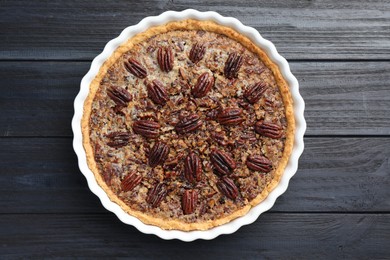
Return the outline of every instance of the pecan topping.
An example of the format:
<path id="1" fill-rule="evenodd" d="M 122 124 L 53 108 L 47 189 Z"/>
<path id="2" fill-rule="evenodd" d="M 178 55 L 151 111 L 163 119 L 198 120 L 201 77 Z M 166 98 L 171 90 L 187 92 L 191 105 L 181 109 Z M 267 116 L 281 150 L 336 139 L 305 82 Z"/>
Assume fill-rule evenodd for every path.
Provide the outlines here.
<path id="1" fill-rule="evenodd" d="M 154 103 L 158 104 L 163 105 L 167 102 L 169 98 L 166 90 L 162 82 L 156 79 L 151 82 L 152 83 L 147 84 L 147 88 L 148 96 Z"/>
<path id="2" fill-rule="evenodd" d="M 253 104 L 260 100 L 260 99 L 262 95 L 265 91 L 267 87 L 267 86 L 265 83 L 261 82 L 257 82 L 257 83 L 247 89 L 243 94 L 249 103 Z"/>
<path id="3" fill-rule="evenodd" d="M 178 122 L 175 127 L 176 132 L 180 134 L 184 134 L 195 131 L 196 130 L 202 126 L 203 122 L 197 114 L 193 114 L 186 117 L 185 117 Z"/>
<path id="4" fill-rule="evenodd" d="M 153 187 L 153 188 L 149 190 L 148 195 L 146 199 L 146 202 L 152 206 L 154 208 L 158 207 L 161 202 L 165 197 L 167 194 L 167 189 L 166 185 L 162 183 L 158 183 L 158 184 Z"/>
<path id="5" fill-rule="evenodd" d="M 224 176 L 217 182 L 217 186 L 222 193 L 227 197 L 233 200 L 237 197 L 239 192 L 237 187 L 233 181 L 229 178 L 225 176 Z"/>
<path id="6" fill-rule="evenodd" d="M 187 215 L 193 213 L 195 210 L 198 198 L 198 194 L 197 190 L 185 190 L 182 197 L 182 207 L 184 215 Z"/>
<path id="7" fill-rule="evenodd" d="M 248 168 L 255 171 L 259 171 L 267 173 L 271 171 L 272 169 L 272 162 L 267 158 L 263 156 L 259 155 L 249 155 L 247 159 L 246 164 Z"/>
<path id="8" fill-rule="evenodd" d="M 194 63 L 198 63 L 204 56 L 206 52 L 206 48 L 205 45 L 201 44 L 197 42 L 191 49 L 189 55 L 189 59 Z"/>
<path id="9" fill-rule="evenodd" d="M 150 150 L 149 155 L 149 165 L 152 167 L 154 167 L 160 164 L 163 164 L 167 158 L 169 153 L 169 146 L 162 142 L 156 142 L 152 149 Z"/>
<path id="10" fill-rule="evenodd" d="M 225 146 L 229 143 L 227 142 L 225 134 L 220 132 L 212 132 L 211 135 L 212 139 L 220 145 Z"/>
<path id="11" fill-rule="evenodd" d="M 172 70 L 174 62 L 174 58 L 172 50 L 170 47 L 159 47 L 158 51 L 157 52 L 157 60 L 161 70 L 165 72 L 168 72 Z"/>
<path id="12" fill-rule="evenodd" d="M 130 172 L 122 181 L 121 183 L 121 187 L 124 192 L 127 192 L 133 189 L 141 182 L 142 178 L 142 176 L 138 175 L 134 172 Z"/>
<path id="13" fill-rule="evenodd" d="M 207 72 L 201 74 L 198 79 L 197 82 L 194 87 L 193 87 L 191 92 L 194 97 L 196 98 L 200 98 L 206 96 L 206 94 L 210 91 L 214 84 L 214 77 Z"/>
<path id="14" fill-rule="evenodd" d="M 185 159 L 184 166 L 184 175 L 186 179 L 190 182 L 194 183 L 201 180 L 202 166 L 201 161 L 199 157 L 196 153 L 192 152 L 191 151 Z"/>
<path id="15" fill-rule="evenodd" d="M 105 181 L 108 185 L 111 185 L 112 178 L 115 177 L 120 177 L 122 172 L 122 166 L 116 163 L 109 163 L 104 166 L 104 169 L 102 174 Z"/>
<path id="16" fill-rule="evenodd" d="M 114 86 L 110 86 L 107 90 L 107 95 L 119 106 L 123 106 L 121 107 L 127 106 L 128 102 L 131 101 L 132 98 L 129 92 L 125 89 L 121 87 Z"/>
<path id="17" fill-rule="evenodd" d="M 187 81 L 188 78 L 187 77 L 186 73 L 185 73 L 183 68 L 179 68 L 179 74 L 182 79 L 182 80 Z"/>
<path id="18" fill-rule="evenodd" d="M 239 106 L 245 110 L 249 110 L 248 109 L 250 105 L 249 106 L 248 102 L 245 101 L 244 98 L 238 98 L 237 103 Z"/>
<path id="19" fill-rule="evenodd" d="M 130 73 L 139 78 L 144 78 L 147 76 L 147 72 L 146 69 L 141 63 L 134 59 L 130 58 L 126 61 L 124 63 L 125 67 Z"/>
<path id="20" fill-rule="evenodd" d="M 215 110 L 208 111 L 206 114 L 206 120 L 215 120 L 217 116 L 218 112 L 218 110 L 214 109 Z"/>
<path id="21" fill-rule="evenodd" d="M 117 148 L 122 147 L 128 144 L 130 138 L 130 134 L 127 132 L 116 132 L 118 131 L 107 134 L 107 136 L 110 140 L 111 141 L 107 142 L 107 145 Z"/>
<path id="22" fill-rule="evenodd" d="M 101 147 L 97 142 L 94 149 L 94 159 L 99 162 L 101 162 L 104 158 L 103 151 Z"/>
<path id="23" fill-rule="evenodd" d="M 245 119 L 241 117 L 242 111 L 242 109 L 238 108 L 227 108 L 223 110 L 217 115 L 217 119 L 220 124 L 224 125 L 228 125 L 232 126 L 237 125 L 243 122 L 244 120 Z"/>
<path id="24" fill-rule="evenodd" d="M 160 124 L 156 122 L 148 120 L 139 120 L 134 122 L 132 127 L 134 132 L 137 134 L 139 134 L 147 138 L 157 138 L 159 134 Z"/>
<path id="25" fill-rule="evenodd" d="M 227 60 L 226 61 L 224 69 L 224 73 L 226 78 L 231 79 L 236 78 L 238 77 L 238 73 L 243 62 L 243 58 L 235 52 L 234 53 L 230 53 Z"/>
<path id="26" fill-rule="evenodd" d="M 255 128 L 256 133 L 261 134 L 261 135 L 276 139 L 280 138 L 282 135 L 282 127 L 279 126 L 279 125 L 272 123 L 267 123 L 260 121 L 256 123 Z"/>
<path id="27" fill-rule="evenodd" d="M 215 149 L 215 150 L 211 152 L 210 157 L 211 162 L 213 165 L 215 170 L 219 173 L 223 175 L 227 175 L 231 173 L 236 167 L 236 163 L 231 156 L 227 153 L 223 151 Z"/>

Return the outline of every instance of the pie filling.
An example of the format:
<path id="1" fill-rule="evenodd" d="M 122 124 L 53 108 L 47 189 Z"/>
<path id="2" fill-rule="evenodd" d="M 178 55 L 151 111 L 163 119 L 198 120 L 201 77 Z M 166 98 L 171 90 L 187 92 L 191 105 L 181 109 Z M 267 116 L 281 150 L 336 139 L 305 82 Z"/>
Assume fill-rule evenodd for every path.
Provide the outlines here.
<path id="1" fill-rule="evenodd" d="M 250 51 L 239 42 L 222 34 L 200 30 L 173 30 L 155 35 L 135 45 L 116 60 L 104 74 L 93 100 L 89 122 L 89 137 L 97 170 L 108 187 L 132 212 L 138 212 L 163 221 L 172 219 L 184 223 L 201 223 L 221 219 L 249 205 L 273 180 L 285 147 L 287 124 L 283 99 L 273 73 L 256 54 Z"/>

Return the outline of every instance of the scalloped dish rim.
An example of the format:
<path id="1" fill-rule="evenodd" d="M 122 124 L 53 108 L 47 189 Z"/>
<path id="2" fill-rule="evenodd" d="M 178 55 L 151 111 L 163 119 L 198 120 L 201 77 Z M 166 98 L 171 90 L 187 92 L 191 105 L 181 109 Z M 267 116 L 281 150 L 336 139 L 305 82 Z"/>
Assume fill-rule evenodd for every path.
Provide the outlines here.
<path id="1" fill-rule="evenodd" d="M 241 227 L 253 223 L 264 212 L 270 209 L 274 204 L 277 198 L 286 191 L 290 180 L 297 170 L 298 166 L 298 161 L 304 149 L 303 137 L 306 130 L 306 123 L 304 117 L 304 112 L 305 104 L 299 92 L 299 85 L 297 80 L 291 72 L 287 62 L 277 51 L 274 45 L 269 41 L 262 38 L 258 31 L 251 27 L 243 25 L 240 21 L 235 18 L 229 17 L 224 17 L 215 12 L 200 12 L 192 9 L 188 9 L 180 12 L 168 11 L 158 16 L 147 17 L 142 20 L 136 25 L 125 28 L 118 37 L 108 42 L 105 47 L 102 53 L 94 59 L 88 72 L 83 78 L 80 85 L 80 90 L 74 101 L 74 108 L 75 112 L 72 121 L 72 128 L 74 136 L 73 141 L 73 147 L 78 159 L 78 163 L 80 170 L 86 178 L 88 183 L 89 188 L 100 200 L 103 206 L 108 210 L 114 213 L 122 222 L 133 226 L 143 233 L 148 234 L 153 234 L 165 240 L 176 239 L 188 242 L 198 239 L 203 239 L 208 240 L 213 239 L 220 235 L 233 233 Z M 278 184 L 261 203 L 250 209 L 248 213 L 227 223 L 207 230 L 195 231 L 164 230 L 159 227 L 145 224 L 135 217 L 128 214 L 118 205 L 110 200 L 107 194 L 98 184 L 93 173 L 88 167 L 86 154 L 83 145 L 81 123 L 83 114 L 84 102 L 88 95 L 89 91 L 89 86 L 103 64 L 120 45 L 125 42 L 131 37 L 152 27 L 174 21 L 187 20 L 185 19 L 205 20 L 209 20 L 222 25 L 230 27 L 248 38 L 265 51 L 269 58 L 278 66 L 281 73 L 289 87 L 293 102 L 295 125 L 294 146 L 281 180 Z"/>

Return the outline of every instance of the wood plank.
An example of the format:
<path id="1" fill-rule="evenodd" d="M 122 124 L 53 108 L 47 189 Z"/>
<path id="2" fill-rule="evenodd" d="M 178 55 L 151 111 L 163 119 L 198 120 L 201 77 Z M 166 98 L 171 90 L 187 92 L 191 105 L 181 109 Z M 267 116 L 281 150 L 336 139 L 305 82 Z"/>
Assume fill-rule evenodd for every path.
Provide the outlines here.
<path id="1" fill-rule="evenodd" d="M 390 62 L 291 62 L 291 69 L 300 82 L 301 91 L 306 103 L 305 115 L 308 125 L 307 135 L 390 135 L 390 66 Z M 80 80 L 89 68 L 89 62 L 0 62 L 0 77 L 3 81 L 0 85 L 0 136 L 72 136 L 70 122 L 73 115 L 73 101 L 78 92 Z"/>
<path id="2" fill-rule="evenodd" d="M 20 138 L 0 139 L 0 140 L 0 158 L 2 158 L 0 165 L 0 184 L 2 188 L 0 190 L 0 213 L 40 213 L 45 212 L 58 213 L 81 212 L 105 212 L 97 197 L 89 190 L 86 180 L 78 168 L 77 159 L 72 147 L 72 140 L 69 138 Z"/>
<path id="3" fill-rule="evenodd" d="M 107 42 L 118 35 L 125 27 L 138 23 L 142 18 L 159 14 L 167 10 L 182 10 L 195 7 L 201 11 L 217 11 L 223 15 L 236 17 L 245 24 L 254 27 L 266 38 L 274 42 L 281 54 L 290 59 L 390 59 L 390 4 L 387 0 L 365 1 L 361 0 L 342 2 L 334 0 L 324 1 L 277 1 L 273 0 L 260 2 L 253 0 L 246 1 L 224 0 L 213 1 L 175 0 L 150 0 L 141 2 L 120 0 L 99 2 L 90 0 L 64 2 L 59 0 L 45 2 L 25 1 L 2 1 L 0 20 L 1 27 L 0 42 L 0 59 L 49 59 L 90 60 L 101 52 Z"/>
<path id="4" fill-rule="evenodd" d="M 291 181 L 289 188 L 286 193 L 279 198 L 271 211 L 276 212 L 390 212 L 390 166 L 389 162 L 390 154 L 390 138 L 305 138 L 305 152 L 301 158 L 298 172 Z M 105 212 L 98 199 L 89 190 L 85 179 L 77 168 L 77 160 L 72 150 L 70 138 L 0 138 L 0 145 L 0 199 L 0 213 L 97 213 Z"/>
<path id="5" fill-rule="evenodd" d="M 224 259 L 307 259 L 317 258 L 326 259 L 338 259 L 342 258 L 353 259 L 386 259 L 390 254 L 390 247 L 386 246 L 390 239 L 390 214 L 264 214 L 253 224 L 243 227 L 234 234 L 220 237 L 210 241 L 197 241 L 190 243 L 184 243 L 176 240 L 170 241 L 164 241 L 154 236 L 142 234 L 134 228 L 121 223 L 117 218 L 110 214 L 88 215 L 54 215 L 50 214 L 36 215 L 15 215 L 11 214 L 0 216 L 0 227 L 2 231 L 0 254 L 6 258 L 14 258 L 81 257 L 102 258 L 122 257 L 158 259 L 192 259 L 217 258 L 224 254 Z"/>
<path id="6" fill-rule="evenodd" d="M 73 104 L 75 98 L 79 90 L 82 77 L 87 73 L 90 63 L 42 62 L 0 62 L 0 76 L 2 80 L 0 96 L 0 130 L 1 136 L 72 136 L 71 125 L 71 119 L 74 113 Z"/>
<path id="7" fill-rule="evenodd" d="M 308 128 L 306 134 L 310 135 L 390 135 L 390 72 L 390 62 L 377 63 L 365 62 L 354 63 L 344 62 L 337 63 L 331 62 L 316 62 L 314 63 L 291 63 L 292 71 L 296 76 L 300 83 L 301 93 L 305 101 L 305 117 Z"/>

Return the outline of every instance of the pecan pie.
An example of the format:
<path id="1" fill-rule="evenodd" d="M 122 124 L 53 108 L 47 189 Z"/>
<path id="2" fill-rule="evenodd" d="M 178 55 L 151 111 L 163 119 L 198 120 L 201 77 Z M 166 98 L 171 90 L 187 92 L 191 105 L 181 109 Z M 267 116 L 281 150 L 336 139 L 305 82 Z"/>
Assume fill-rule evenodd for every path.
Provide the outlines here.
<path id="1" fill-rule="evenodd" d="M 113 201 L 120 205 L 122 209 L 146 223 L 158 226 L 164 229 L 193 230 L 205 230 L 228 222 L 247 213 L 253 207 L 260 203 L 279 182 L 292 150 L 294 130 L 294 119 L 289 89 L 278 68 L 261 49 L 250 40 L 232 29 L 207 21 L 185 20 L 151 28 L 135 36 L 119 47 L 103 65 L 91 84 L 89 95 L 85 103 L 82 123 L 84 148 L 87 154 L 88 165 L 93 172 L 98 183 Z"/>

